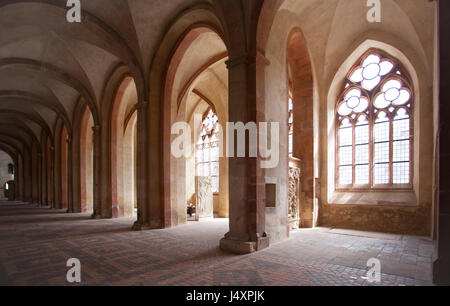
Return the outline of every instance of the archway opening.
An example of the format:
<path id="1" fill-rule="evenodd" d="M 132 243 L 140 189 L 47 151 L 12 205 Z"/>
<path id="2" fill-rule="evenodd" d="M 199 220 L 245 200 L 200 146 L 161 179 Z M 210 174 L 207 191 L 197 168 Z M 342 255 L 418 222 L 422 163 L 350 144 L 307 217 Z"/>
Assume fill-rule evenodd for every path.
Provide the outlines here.
<path id="1" fill-rule="evenodd" d="M 112 110 L 111 119 L 111 167 L 112 213 L 112 217 L 137 217 L 136 179 L 136 156 L 137 124 L 137 117 L 136 106 L 138 102 L 137 91 L 133 78 L 129 77 L 125 77 L 118 89 Z"/>
<path id="2" fill-rule="evenodd" d="M 291 229 L 302 227 L 307 228 L 313 227 L 314 219 L 314 118 L 313 83 L 312 67 L 305 37 L 300 29 L 296 28 L 291 32 L 287 48 L 288 92 L 289 130 L 289 186 L 288 221 Z"/>
<path id="3" fill-rule="evenodd" d="M 213 29 L 202 27 L 192 29 L 187 33 L 175 51 L 166 77 L 165 100 L 165 136 L 166 141 L 165 154 L 169 164 L 170 181 L 165 181 L 171 188 L 164 188 L 171 191 L 165 198 L 167 202 L 165 206 L 169 208 L 170 214 L 165 217 L 173 227 L 190 221 L 210 220 L 216 218 L 225 219 L 229 217 L 228 159 L 224 156 L 226 151 L 224 137 L 226 124 L 228 120 L 228 71 L 225 63 L 228 58 L 227 48 L 221 37 Z M 174 156 L 171 145 L 180 135 L 175 134 L 169 135 L 174 124 L 180 122 L 185 123 L 190 133 L 189 141 L 185 142 L 191 144 L 182 157 Z"/>
<path id="4" fill-rule="evenodd" d="M 1 150 L 0 151 L 0 201 L 7 201 L 10 196 L 9 192 L 15 192 L 13 188 L 12 188 L 14 184 L 10 185 L 14 180 L 14 162 L 11 156 L 7 153 Z"/>

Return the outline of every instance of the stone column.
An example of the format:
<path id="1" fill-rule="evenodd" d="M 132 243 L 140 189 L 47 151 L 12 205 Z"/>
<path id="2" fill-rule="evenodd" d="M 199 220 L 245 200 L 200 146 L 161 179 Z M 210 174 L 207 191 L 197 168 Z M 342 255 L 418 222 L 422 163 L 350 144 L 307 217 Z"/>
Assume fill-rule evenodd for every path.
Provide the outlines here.
<path id="1" fill-rule="evenodd" d="M 21 155 L 19 165 L 20 184 L 20 201 L 24 202 L 28 201 L 26 199 L 26 185 L 25 178 L 26 168 L 24 158 L 25 155 Z"/>
<path id="2" fill-rule="evenodd" d="M 24 154 L 24 176 L 25 196 L 25 202 L 33 203 L 32 192 L 32 156 L 31 152 L 27 149 L 25 149 Z"/>
<path id="3" fill-rule="evenodd" d="M 39 206 L 43 206 L 42 195 L 42 174 L 43 176 L 42 162 L 43 158 L 42 157 L 42 153 L 38 153 L 37 156 L 37 175 L 38 193 L 38 198 L 37 202 Z"/>
<path id="4" fill-rule="evenodd" d="M 20 193 L 19 188 L 21 187 L 19 187 L 21 183 L 20 181 L 19 168 L 18 164 L 19 162 L 19 158 L 17 158 L 14 165 L 14 171 L 15 189 L 15 200 L 17 201 L 21 201 L 20 197 Z"/>
<path id="5" fill-rule="evenodd" d="M 92 126 L 93 134 L 93 184 L 93 212 L 92 219 L 102 219 L 101 210 L 102 210 L 101 203 L 101 130 L 102 132 L 101 126 Z"/>
<path id="6" fill-rule="evenodd" d="M 248 157 L 249 140 L 246 136 L 247 158 L 229 158 L 229 186 L 234 188 L 230 194 L 230 230 L 220 242 L 221 248 L 238 254 L 251 253 L 268 247 L 269 240 L 265 232 L 265 191 L 264 170 L 260 168 L 261 159 Z M 253 122 L 257 124 L 265 120 L 263 102 L 259 93 L 257 87 L 263 76 L 265 64 L 264 58 L 256 54 L 250 56 L 246 55 L 230 59 L 227 63 L 229 74 L 229 121 L 235 123 L 239 122 L 248 123 Z M 227 131 L 227 137 L 234 137 L 234 135 L 229 135 L 230 131 Z M 236 148 L 228 148 L 232 151 Z"/>
<path id="7" fill-rule="evenodd" d="M 61 145 L 58 141 L 57 143 L 57 147 L 54 147 L 53 154 L 53 188 L 54 204 L 54 208 L 57 209 L 62 209 L 61 196 L 61 186 L 62 182 L 61 177 Z"/>
<path id="8" fill-rule="evenodd" d="M 159 226 L 151 223 L 149 204 L 149 196 L 147 187 L 148 177 L 148 173 L 147 169 L 148 165 L 147 147 L 148 143 L 148 137 L 147 133 L 148 129 L 148 109 L 149 103 L 144 101 L 136 105 L 137 113 L 137 141 L 136 146 L 137 154 L 136 167 L 137 203 L 138 219 L 133 226 L 133 230 L 146 230 L 160 227 Z"/>
<path id="9" fill-rule="evenodd" d="M 51 145 L 50 150 L 50 187 L 49 185 L 50 191 L 50 198 L 49 200 L 51 208 L 55 209 L 55 172 L 54 174 L 55 168 L 55 147 Z"/>
<path id="10" fill-rule="evenodd" d="M 440 72 L 439 107 L 439 115 L 438 158 L 438 205 L 437 209 L 438 219 L 438 248 L 437 259 L 434 263 L 433 271 L 434 277 L 434 283 L 440 285 L 450 285 L 450 175 L 450 145 L 448 141 L 450 138 L 450 125 L 447 118 L 450 116 L 450 107 L 448 103 L 450 99 L 450 93 L 447 87 L 450 82 L 450 73 L 449 69 L 450 63 L 450 45 L 446 36 L 450 31 L 450 25 L 447 20 L 450 9 L 450 1 L 438 1 L 439 7 L 439 27 L 440 53 L 440 62 L 441 68 Z"/>
<path id="11" fill-rule="evenodd" d="M 34 141 L 30 148 L 31 150 L 31 202 L 36 205 L 39 206 L 39 159 L 37 145 Z"/>
<path id="12" fill-rule="evenodd" d="M 67 212 L 70 213 L 74 213 L 73 202 L 73 174 L 72 153 L 72 138 L 70 137 L 66 139 L 67 145 L 67 195 L 68 197 L 67 202 L 68 208 Z"/>
<path id="13" fill-rule="evenodd" d="M 47 191 L 47 152 L 45 149 L 45 153 L 42 154 L 41 166 L 42 170 L 41 175 L 41 182 L 42 180 L 41 187 L 41 201 L 43 206 L 48 206 Z"/>

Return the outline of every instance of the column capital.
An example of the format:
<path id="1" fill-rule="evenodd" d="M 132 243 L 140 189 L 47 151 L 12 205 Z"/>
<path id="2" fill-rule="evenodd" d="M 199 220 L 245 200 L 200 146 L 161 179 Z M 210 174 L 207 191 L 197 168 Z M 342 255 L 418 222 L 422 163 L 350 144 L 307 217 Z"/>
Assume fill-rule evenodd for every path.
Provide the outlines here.
<path id="1" fill-rule="evenodd" d="M 270 61 L 265 57 L 264 53 L 263 53 L 259 51 L 258 51 L 250 53 L 246 53 L 236 57 L 233 57 L 226 61 L 227 69 L 231 69 L 237 66 L 244 65 L 259 63 L 264 65 L 266 66 L 270 65 Z"/>
<path id="2" fill-rule="evenodd" d="M 72 142 L 72 138 L 70 137 L 69 136 L 66 140 L 66 143 L 70 144 Z"/>
<path id="3" fill-rule="evenodd" d="M 231 57 L 225 62 L 227 67 L 229 70 L 235 67 L 242 65 L 247 65 L 249 62 L 248 54 L 247 53 L 239 56 L 233 57 Z"/>

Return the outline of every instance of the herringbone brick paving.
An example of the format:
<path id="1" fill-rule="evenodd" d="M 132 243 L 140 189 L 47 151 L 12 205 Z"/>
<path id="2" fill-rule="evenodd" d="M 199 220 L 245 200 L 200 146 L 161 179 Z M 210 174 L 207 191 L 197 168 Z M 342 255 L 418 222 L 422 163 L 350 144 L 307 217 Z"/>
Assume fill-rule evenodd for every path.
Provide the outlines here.
<path id="1" fill-rule="evenodd" d="M 228 222 L 224 219 L 190 224 L 171 229 L 137 232 L 130 231 L 134 219 L 128 218 L 109 220 L 91 220 L 88 214 L 68 214 L 27 204 L 2 202 L 0 208 L 0 285 L 69 285 L 66 280 L 68 258 L 79 258 L 82 266 L 82 285 L 164 285 L 203 286 L 215 285 L 238 286 L 260 286 L 267 285 L 286 286 L 371 285 L 365 278 L 367 271 L 367 261 L 374 257 L 380 259 L 382 266 L 382 283 L 377 285 L 431 285 L 431 263 L 435 245 L 428 238 L 388 235 L 349 231 L 335 231 L 325 228 L 293 232 L 290 239 L 255 254 L 237 256 L 221 251 L 218 246 L 220 238 L 228 231 Z"/>

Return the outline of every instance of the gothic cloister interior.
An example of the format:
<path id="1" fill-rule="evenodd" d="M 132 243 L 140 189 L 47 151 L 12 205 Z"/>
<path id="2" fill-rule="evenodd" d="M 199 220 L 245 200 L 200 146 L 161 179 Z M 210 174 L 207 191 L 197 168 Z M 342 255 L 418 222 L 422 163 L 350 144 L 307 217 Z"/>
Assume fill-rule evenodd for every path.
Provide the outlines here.
<path id="1" fill-rule="evenodd" d="M 383 285 L 425 285 L 450 283 L 450 230 L 447 143 L 449 126 L 441 120 L 448 108 L 444 103 L 443 81 L 449 76 L 441 71 L 439 33 L 447 30 L 438 20 L 444 1 L 412 0 L 382 0 L 379 12 L 371 8 L 365 0 L 83 0 L 77 12 L 77 1 L 55 0 L 0 0 L 0 285 L 66 285 L 67 259 L 78 258 L 83 268 L 83 281 L 88 285 L 365 285 L 368 261 L 374 258 L 380 260 Z"/>

